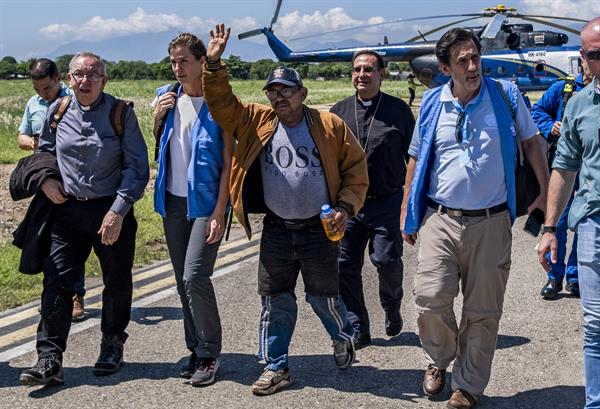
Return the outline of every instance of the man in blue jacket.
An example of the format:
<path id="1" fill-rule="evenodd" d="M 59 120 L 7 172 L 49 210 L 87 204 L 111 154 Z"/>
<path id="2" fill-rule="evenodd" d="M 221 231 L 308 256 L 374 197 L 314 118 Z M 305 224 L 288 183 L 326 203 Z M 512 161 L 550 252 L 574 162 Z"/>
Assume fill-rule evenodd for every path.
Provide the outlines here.
<path id="1" fill-rule="evenodd" d="M 554 159 L 557 143 L 560 136 L 560 130 L 567 101 L 576 93 L 592 81 L 593 77 L 585 59 L 582 59 L 582 71 L 575 79 L 571 78 L 554 83 L 532 107 L 532 116 L 538 128 L 548 143 L 549 147 L 549 164 Z M 562 281 L 566 274 L 566 291 L 573 296 L 579 296 L 579 291 L 577 267 L 577 234 L 573 237 L 572 249 L 565 266 L 568 222 L 568 214 L 573 198 L 573 193 L 557 224 L 556 236 L 558 245 L 557 262 L 551 264 L 551 270 L 547 273 L 548 281 L 541 291 L 541 297 L 550 300 L 558 298 L 558 293 L 562 290 Z"/>
<path id="2" fill-rule="evenodd" d="M 452 78 L 449 83 L 425 93 L 410 149 L 401 220 L 404 240 L 412 246 L 420 233 L 420 243 L 414 293 L 418 316 L 419 335 L 428 365 L 422 387 L 426 395 L 436 395 L 443 391 L 446 369 L 453 360 L 452 393 L 447 406 L 452 409 L 471 409 L 481 397 L 489 380 L 511 261 L 512 223 L 516 215 L 515 167 L 518 138 L 541 186 L 541 193 L 527 210 L 545 207 L 548 170 L 535 125 L 517 87 L 509 82 L 497 82 L 481 75 L 481 46 L 477 37 L 469 30 L 453 29 L 444 34 L 436 46 L 436 55 L 442 72 Z M 460 288 L 463 294 L 462 318 L 459 330 L 452 305 Z"/>

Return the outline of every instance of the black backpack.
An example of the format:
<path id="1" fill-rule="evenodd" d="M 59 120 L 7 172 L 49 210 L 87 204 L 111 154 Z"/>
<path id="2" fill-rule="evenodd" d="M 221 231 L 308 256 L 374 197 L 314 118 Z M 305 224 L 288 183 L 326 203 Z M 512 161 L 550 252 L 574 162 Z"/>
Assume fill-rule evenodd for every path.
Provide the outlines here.
<path id="1" fill-rule="evenodd" d="M 159 120 L 157 129 L 154 135 L 155 139 L 154 156 L 154 161 L 158 160 L 160 148 L 162 134 L 164 130 L 165 121 L 170 111 L 175 108 L 169 108 L 165 113 L 161 119 Z M 167 92 L 175 92 L 177 93 L 181 83 L 176 82 L 176 83 L 171 84 L 167 90 Z"/>

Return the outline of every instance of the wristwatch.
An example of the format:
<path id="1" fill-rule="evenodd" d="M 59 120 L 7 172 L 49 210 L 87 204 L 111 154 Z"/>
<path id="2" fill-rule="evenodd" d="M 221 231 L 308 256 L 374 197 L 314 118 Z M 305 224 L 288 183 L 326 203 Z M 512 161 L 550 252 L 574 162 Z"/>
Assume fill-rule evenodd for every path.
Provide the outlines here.
<path id="1" fill-rule="evenodd" d="M 556 234 L 557 230 L 557 227 L 555 226 L 548 226 L 544 225 L 543 228 L 543 233 L 549 233 Z"/>
<path id="2" fill-rule="evenodd" d="M 223 65 L 221 61 L 221 59 L 219 59 L 215 61 L 211 60 L 206 60 L 206 68 L 210 71 L 217 71 L 223 67 Z"/>

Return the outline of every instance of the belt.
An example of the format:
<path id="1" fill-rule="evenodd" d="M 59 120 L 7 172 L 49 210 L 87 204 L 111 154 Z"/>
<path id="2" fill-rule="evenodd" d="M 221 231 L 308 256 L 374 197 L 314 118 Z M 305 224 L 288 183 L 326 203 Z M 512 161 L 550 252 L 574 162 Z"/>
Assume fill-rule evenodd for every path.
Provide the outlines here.
<path id="1" fill-rule="evenodd" d="M 72 195 L 68 195 L 68 198 L 79 202 L 84 202 L 104 199 L 105 200 L 114 200 L 115 196 L 105 196 L 92 198 L 88 197 L 84 197 Z"/>
<path id="2" fill-rule="evenodd" d="M 400 189 L 395 191 L 387 193 L 386 193 L 379 195 L 368 195 L 367 194 L 366 199 L 373 200 L 385 198 L 395 195 L 402 191 L 402 189 Z"/>
<path id="3" fill-rule="evenodd" d="M 449 216 L 456 217 L 478 217 L 489 216 L 507 210 L 508 206 L 506 202 L 486 209 L 471 210 L 455 209 L 449 208 L 434 201 L 428 198 L 428 206 L 434 209 L 439 212 L 448 214 Z"/>
<path id="4" fill-rule="evenodd" d="M 304 230 L 310 227 L 320 224 L 320 219 L 319 215 L 317 215 L 307 219 L 294 219 L 290 220 L 281 218 L 273 213 L 267 213 L 267 217 L 271 220 L 289 230 Z"/>
<path id="5" fill-rule="evenodd" d="M 91 200 L 90 198 L 86 197 L 81 197 L 77 196 L 69 195 L 69 198 L 74 200 L 77 201 L 82 201 L 80 202 Z"/>

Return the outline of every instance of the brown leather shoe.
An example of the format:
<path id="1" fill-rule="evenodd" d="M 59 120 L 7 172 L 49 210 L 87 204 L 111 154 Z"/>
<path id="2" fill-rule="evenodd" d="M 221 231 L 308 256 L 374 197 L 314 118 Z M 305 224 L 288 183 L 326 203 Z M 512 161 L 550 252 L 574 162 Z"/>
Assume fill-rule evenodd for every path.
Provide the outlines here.
<path id="1" fill-rule="evenodd" d="M 469 393 L 461 389 L 456 389 L 452 394 L 447 404 L 447 408 L 452 409 L 469 409 L 475 407 L 476 402 L 475 398 Z"/>
<path id="2" fill-rule="evenodd" d="M 84 299 L 82 296 L 74 295 L 73 298 L 73 302 L 72 321 L 75 322 L 83 320 L 87 317 L 86 316 L 84 305 Z"/>
<path id="3" fill-rule="evenodd" d="M 446 370 L 442 370 L 432 366 L 433 365 L 429 365 L 425 372 L 423 383 L 423 390 L 426 395 L 430 396 L 438 394 L 443 390 L 445 382 L 445 374 Z"/>

